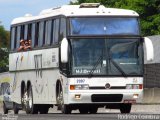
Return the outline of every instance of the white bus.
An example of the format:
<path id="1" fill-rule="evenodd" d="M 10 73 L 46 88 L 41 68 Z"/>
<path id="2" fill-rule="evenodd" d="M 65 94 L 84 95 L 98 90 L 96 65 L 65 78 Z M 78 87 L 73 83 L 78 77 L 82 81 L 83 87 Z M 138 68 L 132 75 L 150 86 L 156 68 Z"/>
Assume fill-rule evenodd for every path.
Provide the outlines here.
<path id="1" fill-rule="evenodd" d="M 61 7 L 44 10 L 37 16 L 33 16 L 27 13 L 24 17 L 17 18 L 12 21 L 11 28 L 11 51 L 9 57 L 9 69 L 12 79 L 11 85 L 12 93 L 12 99 L 14 103 L 15 114 L 21 108 L 29 114 L 35 114 L 39 113 L 43 114 L 48 113 L 49 107 L 57 106 L 57 110 L 61 110 L 65 114 L 70 114 L 72 110 L 78 109 L 81 113 L 96 113 L 99 107 L 111 108 L 116 109 L 120 109 L 121 113 L 130 113 L 131 107 L 133 103 L 138 103 L 142 102 L 143 94 L 143 65 L 144 63 L 143 42 L 146 46 L 147 56 L 147 60 L 153 60 L 153 47 L 151 41 L 147 38 L 142 38 L 140 35 L 139 15 L 134 11 L 130 10 L 107 8 L 97 3 L 91 3 L 89 4 L 85 3 L 80 5 L 65 5 Z M 23 39 L 32 41 L 32 49 L 24 51 L 16 51 L 20 46 L 20 40 Z"/>

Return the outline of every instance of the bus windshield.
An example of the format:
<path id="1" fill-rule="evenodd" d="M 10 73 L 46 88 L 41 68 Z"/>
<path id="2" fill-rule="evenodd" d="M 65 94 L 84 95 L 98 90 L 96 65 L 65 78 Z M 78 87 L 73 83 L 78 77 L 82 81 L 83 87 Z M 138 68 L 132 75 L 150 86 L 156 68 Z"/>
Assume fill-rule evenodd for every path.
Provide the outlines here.
<path id="1" fill-rule="evenodd" d="M 91 39 L 71 39 L 72 53 L 72 75 L 87 75 L 91 74 L 96 75 L 142 75 L 143 73 L 143 51 L 142 44 L 139 39 L 93 39 L 89 38 Z"/>
<path id="2" fill-rule="evenodd" d="M 138 18 L 121 18 L 117 17 L 101 18 L 95 18 L 91 17 L 93 18 L 70 18 L 70 34 L 73 35 L 139 35 L 139 25 Z"/>

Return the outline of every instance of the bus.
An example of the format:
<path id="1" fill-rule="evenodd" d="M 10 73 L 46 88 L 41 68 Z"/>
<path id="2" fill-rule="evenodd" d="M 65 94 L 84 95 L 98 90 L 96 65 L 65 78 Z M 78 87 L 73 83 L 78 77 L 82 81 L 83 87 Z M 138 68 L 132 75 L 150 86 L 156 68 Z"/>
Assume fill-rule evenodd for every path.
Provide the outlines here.
<path id="1" fill-rule="evenodd" d="M 27 13 L 24 17 L 16 18 L 11 22 L 11 50 L 9 56 L 9 70 L 12 81 L 11 82 L 11 98 L 14 103 L 14 109 L 17 114 L 17 110 L 21 109 L 25 110 L 27 114 L 47 114 L 50 107 L 56 106 L 58 110 L 65 114 L 70 114 L 74 110 L 79 110 L 79 112 L 83 114 L 92 113 L 97 113 L 98 108 L 103 107 L 113 109 L 119 109 L 121 113 L 130 113 L 132 104 L 142 102 L 143 94 L 143 78 L 144 56 L 143 47 L 146 47 L 147 60 L 150 61 L 153 59 L 153 48 L 151 40 L 148 38 L 141 37 L 139 15 L 135 11 L 129 10 L 110 8 L 106 8 L 98 3 L 84 3 L 79 5 L 65 5 L 60 7 L 43 10 L 37 17 Z M 31 49 L 18 51 L 21 39 L 27 40 L 31 40 Z"/>

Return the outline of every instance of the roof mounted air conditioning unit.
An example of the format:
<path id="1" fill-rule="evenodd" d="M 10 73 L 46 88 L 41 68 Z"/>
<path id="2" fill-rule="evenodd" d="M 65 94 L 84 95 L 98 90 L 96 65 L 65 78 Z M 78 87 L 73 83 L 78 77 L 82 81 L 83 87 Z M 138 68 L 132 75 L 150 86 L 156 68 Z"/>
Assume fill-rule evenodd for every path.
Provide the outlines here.
<path id="1" fill-rule="evenodd" d="M 98 8 L 100 5 L 100 3 L 82 3 L 81 5 L 80 3 L 80 8 Z"/>

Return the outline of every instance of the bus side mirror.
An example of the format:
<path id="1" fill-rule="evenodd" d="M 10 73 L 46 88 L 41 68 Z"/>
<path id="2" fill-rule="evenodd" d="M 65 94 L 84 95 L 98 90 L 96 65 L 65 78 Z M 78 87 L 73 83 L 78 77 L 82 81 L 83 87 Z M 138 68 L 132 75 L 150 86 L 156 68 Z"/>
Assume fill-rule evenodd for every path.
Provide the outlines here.
<path id="1" fill-rule="evenodd" d="M 64 37 L 61 43 L 61 62 L 63 63 L 67 63 L 68 61 L 68 47 L 69 49 L 68 40 L 65 38 Z"/>
<path id="2" fill-rule="evenodd" d="M 154 51 L 152 42 L 148 37 L 144 37 L 144 41 L 146 49 L 146 55 L 147 61 L 152 61 L 154 58 Z"/>

